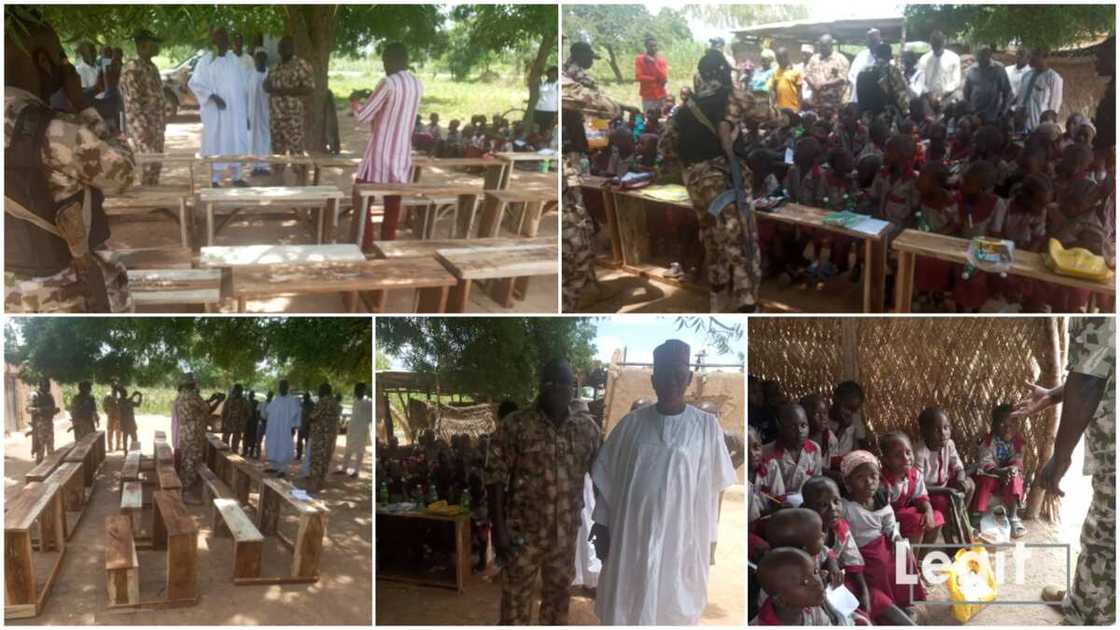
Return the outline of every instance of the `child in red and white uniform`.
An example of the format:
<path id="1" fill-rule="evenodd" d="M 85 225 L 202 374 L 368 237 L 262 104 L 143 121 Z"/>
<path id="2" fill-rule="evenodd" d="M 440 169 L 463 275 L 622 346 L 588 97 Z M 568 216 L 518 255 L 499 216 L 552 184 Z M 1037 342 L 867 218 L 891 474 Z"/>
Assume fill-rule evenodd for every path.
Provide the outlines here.
<path id="1" fill-rule="evenodd" d="M 921 440 L 914 444 L 914 466 L 922 473 L 932 508 L 944 519 L 951 509 L 950 500 L 950 491 L 955 490 L 963 493 L 963 506 L 970 505 L 975 489 L 975 485 L 965 472 L 962 461 L 951 437 L 951 426 L 945 411 L 938 407 L 928 407 L 919 414 L 918 421 Z"/>
<path id="2" fill-rule="evenodd" d="M 785 404 L 778 408 L 778 436 L 775 441 L 763 446 L 762 455 L 764 464 L 769 466 L 771 461 L 776 461 L 787 495 L 799 493 L 802 484 L 808 479 L 821 471 L 820 448 L 808 438 L 809 428 L 807 415 L 801 405 Z"/>
<path id="3" fill-rule="evenodd" d="M 974 477 L 976 488 L 972 509 L 976 518 L 988 510 L 990 499 L 996 493 L 1008 514 L 1012 529 L 1012 536 L 1017 538 L 1023 535 L 1026 529 L 1018 515 L 1018 509 L 1024 495 L 1023 466 L 1024 440 L 1017 430 L 1017 421 L 1012 415 L 1012 405 L 1003 404 L 995 407 L 992 413 L 990 433 L 978 444 L 976 455 L 978 469 Z"/>
<path id="4" fill-rule="evenodd" d="M 924 476 L 913 464 L 914 460 L 910 441 L 906 434 L 899 432 L 891 432 L 881 436 L 879 443 L 882 454 L 882 484 L 900 527 L 901 534 L 914 544 L 935 541 L 941 527 L 944 523 L 944 517 L 932 508 L 925 485 Z"/>

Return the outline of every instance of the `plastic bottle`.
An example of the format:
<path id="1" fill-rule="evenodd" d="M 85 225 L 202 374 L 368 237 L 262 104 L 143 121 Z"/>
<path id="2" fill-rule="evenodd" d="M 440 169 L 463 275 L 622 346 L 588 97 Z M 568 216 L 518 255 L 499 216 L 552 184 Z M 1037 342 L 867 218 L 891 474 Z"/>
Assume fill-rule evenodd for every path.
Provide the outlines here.
<path id="1" fill-rule="evenodd" d="M 460 501 L 460 505 L 461 509 L 465 512 L 469 512 L 471 509 L 471 499 L 470 494 L 465 488 L 461 492 Z"/>
<path id="2" fill-rule="evenodd" d="M 389 503 L 389 492 L 388 483 L 383 480 L 380 484 L 379 488 L 378 501 L 380 504 L 385 505 Z"/>
<path id="3" fill-rule="evenodd" d="M 427 507 L 424 500 L 424 494 L 423 489 L 421 484 L 416 484 L 416 491 L 414 496 L 416 508 L 416 511 L 420 512 L 424 512 Z"/>
<path id="4" fill-rule="evenodd" d="M 540 161 L 538 169 L 540 173 L 549 173 L 549 159 Z"/>

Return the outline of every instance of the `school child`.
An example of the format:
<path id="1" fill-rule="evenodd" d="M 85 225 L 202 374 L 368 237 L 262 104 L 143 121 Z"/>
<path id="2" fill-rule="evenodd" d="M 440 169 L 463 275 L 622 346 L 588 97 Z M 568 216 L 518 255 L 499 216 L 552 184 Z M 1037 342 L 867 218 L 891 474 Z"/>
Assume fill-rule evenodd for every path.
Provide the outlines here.
<path id="1" fill-rule="evenodd" d="M 885 149 L 883 166 L 877 175 L 872 187 L 872 194 L 878 205 L 876 211 L 877 217 L 894 223 L 896 233 L 911 226 L 918 205 L 917 182 L 917 174 L 914 170 L 915 151 L 913 138 L 907 135 L 897 134 L 888 139 Z"/>
<path id="2" fill-rule="evenodd" d="M 831 465 L 838 469 L 841 458 L 853 450 L 864 449 L 868 447 L 866 428 L 862 418 L 861 412 L 865 399 L 862 388 L 855 381 L 844 381 L 834 387 L 831 401 L 830 414 L 831 428 L 837 439 L 837 449 L 832 455 Z"/>
<path id="3" fill-rule="evenodd" d="M 763 458 L 762 445 L 755 427 L 748 427 L 748 465 L 747 472 L 749 503 L 748 522 L 754 522 L 778 508 L 783 502 L 786 492 L 779 464 L 776 458 L 767 459 Z"/>
<path id="4" fill-rule="evenodd" d="M 821 469 L 820 448 L 808 438 L 809 427 L 806 413 L 799 405 L 786 403 L 779 407 L 777 415 L 778 421 L 778 436 L 775 441 L 764 445 L 762 454 L 764 463 L 768 465 L 770 461 L 777 461 L 787 496 L 800 492 L 801 485 L 810 477 L 818 474 Z"/>
<path id="5" fill-rule="evenodd" d="M 809 427 L 809 433 L 808 438 L 814 442 L 820 448 L 822 467 L 826 469 L 832 466 L 834 456 L 839 458 L 837 438 L 832 430 L 829 415 L 829 407 L 828 402 L 822 394 L 810 394 L 800 399 L 799 404 L 805 411 L 808 417 Z"/>
<path id="6" fill-rule="evenodd" d="M 962 177 L 956 205 L 960 223 L 960 237 L 968 239 L 1000 233 L 1006 212 L 1006 201 L 994 194 L 991 189 L 995 168 L 987 161 L 970 162 Z M 971 271 L 965 279 L 963 267 L 954 281 L 953 299 L 960 311 L 976 312 L 990 297 L 989 274 L 977 269 Z"/>
<path id="7" fill-rule="evenodd" d="M 1000 237 L 1012 241 L 1018 251 L 1043 252 L 1047 244 L 1047 212 L 1052 196 L 1049 179 L 1036 175 L 1028 175 L 1012 189 L 1011 196 Z M 1025 310 L 1038 311 L 1045 305 L 1049 289 L 1048 284 L 1028 278 L 1010 276 L 1006 278 L 995 279 L 994 286 L 1011 301 L 1022 304 Z"/>
<path id="8" fill-rule="evenodd" d="M 919 196 L 919 229 L 933 233 L 947 235 L 956 235 L 960 229 L 954 196 L 949 187 L 950 172 L 943 162 L 931 161 L 924 166 L 919 174 L 917 187 Z M 918 301 L 922 304 L 943 304 L 945 298 L 952 289 L 954 265 L 950 262 L 935 258 L 924 256 L 918 258 L 915 268 L 915 288 L 918 294 Z"/>
<path id="9" fill-rule="evenodd" d="M 990 432 L 979 443 L 976 453 L 978 468 L 973 478 L 976 488 L 972 509 L 974 519 L 978 521 L 982 514 L 988 511 L 990 500 L 993 494 L 997 495 L 1008 515 L 1012 530 L 1012 537 L 1019 538 L 1027 531 L 1017 512 L 1024 496 L 1023 465 L 1024 440 L 1018 432 L 1017 421 L 1012 415 L 1012 405 L 1002 404 L 994 408 L 991 417 Z"/>
<path id="10" fill-rule="evenodd" d="M 950 522 L 950 515 L 955 512 L 951 503 L 953 492 L 961 493 L 962 514 L 971 503 L 976 486 L 967 475 L 951 435 L 951 426 L 946 412 L 940 407 L 926 407 L 918 416 L 920 439 L 914 445 L 914 465 L 923 475 L 931 506 L 946 523 Z M 958 523 L 966 529 L 968 523 Z"/>
<path id="11" fill-rule="evenodd" d="M 1066 248 L 1081 247 L 1110 261 L 1114 260 L 1115 250 L 1109 225 L 1098 209 L 1103 191 L 1088 178 L 1069 182 L 1049 214 L 1048 237 L 1056 239 Z M 1087 289 L 1054 286 L 1050 288 L 1047 300 L 1055 312 L 1080 312 L 1087 308 L 1091 291 Z"/>
<path id="12" fill-rule="evenodd" d="M 791 547 L 781 547 L 768 552 L 757 566 L 757 581 L 768 596 L 749 625 L 809 625 L 814 626 L 833 624 L 825 609 L 825 588 L 815 562 L 805 551 Z"/>
<path id="13" fill-rule="evenodd" d="M 851 164 L 862 153 L 869 139 L 868 132 L 860 120 L 859 107 L 857 103 L 848 103 L 842 108 L 838 124 L 830 137 L 830 145 L 835 148 L 840 148 L 848 154 Z"/>
<path id="14" fill-rule="evenodd" d="M 901 534 L 913 543 L 931 543 L 935 541 L 945 520 L 943 515 L 933 510 L 925 486 L 924 477 L 914 464 L 913 450 L 908 436 L 901 432 L 891 432 L 880 437 L 879 444 L 882 455 L 882 465 L 881 482 L 899 524 Z"/>

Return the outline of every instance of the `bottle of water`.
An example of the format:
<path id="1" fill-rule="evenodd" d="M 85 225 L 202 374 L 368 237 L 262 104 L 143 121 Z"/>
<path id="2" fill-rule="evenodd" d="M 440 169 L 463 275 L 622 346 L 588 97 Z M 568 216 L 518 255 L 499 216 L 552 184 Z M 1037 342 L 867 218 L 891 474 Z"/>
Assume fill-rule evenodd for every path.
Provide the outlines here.
<path id="1" fill-rule="evenodd" d="M 378 500 L 379 504 L 383 505 L 387 505 L 389 502 L 389 490 L 387 481 L 382 480 L 379 486 Z"/>

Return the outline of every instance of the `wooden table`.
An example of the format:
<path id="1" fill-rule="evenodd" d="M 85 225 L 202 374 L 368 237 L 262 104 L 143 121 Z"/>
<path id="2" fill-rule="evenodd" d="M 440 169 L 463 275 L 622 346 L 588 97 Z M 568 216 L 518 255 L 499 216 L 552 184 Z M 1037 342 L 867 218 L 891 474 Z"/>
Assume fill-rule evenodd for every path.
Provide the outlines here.
<path id="1" fill-rule="evenodd" d="M 484 169 L 483 180 L 483 189 L 499 189 L 503 174 L 508 162 L 494 158 L 435 158 L 424 156 L 414 156 L 412 165 L 411 182 L 416 183 L 420 182 L 423 170 L 427 168 L 470 168 L 475 167 Z"/>
<path id="2" fill-rule="evenodd" d="M 970 241 L 966 239 L 909 229 L 893 239 L 892 248 L 899 253 L 898 273 L 895 290 L 895 310 L 899 313 L 910 313 L 913 297 L 916 256 L 926 256 L 963 265 L 968 262 L 967 253 Z M 1103 294 L 1116 294 L 1113 280 L 1105 283 L 1056 274 L 1047 268 L 1041 254 L 1016 249 L 1008 274 L 1047 282 L 1062 286 L 1084 289 Z"/>
<path id="3" fill-rule="evenodd" d="M 350 230 L 350 240 L 361 246 L 362 233 L 361 226 L 365 225 L 372 207 L 380 197 L 384 203 L 384 197 L 397 196 L 402 197 L 402 202 L 407 199 L 418 200 L 427 205 L 420 232 L 421 238 L 430 238 L 436 219 L 434 210 L 443 198 L 455 197 L 455 222 L 457 238 L 467 238 L 473 225 L 478 205 L 478 197 L 488 191 L 476 187 L 436 185 L 413 183 L 402 184 L 355 184 L 354 190 L 360 201 L 360 207 L 355 211 Z"/>
<path id="4" fill-rule="evenodd" d="M 397 289 L 416 289 L 418 296 L 417 313 L 444 313 L 449 288 L 458 282 L 435 258 L 426 258 L 347 261 L 291 265 L 275 265 L 264 267 L 237 267 L 232 270 L 232 291 L 238 305 L 238 312 L 244 312 L 247 300 L 289 294 L 330 293 L 343 293 L 348 313 L 357 311 L 359 293 Z"/>
<path id="5" fill-rule="evenodd" d="M 54 452 L 46 456 L 43 460 L 24 475 L 25 483 L 42 481 L 50 477 L 54 471 L 64 460 L 69 451 L 73 448 L 74 444 L 70 444 L 56 448 Z"/>
<path id="6" fill-rule="evenodd" d="M 453 528 L 455 547 L 455 582 L 437 580 L 427 576 L 415 576 L 392 572 L 380 566 L 377 567 L 377 578 L 396 581 L 455 589 L 461 594 L 464 590 L 464 584 L 470 573 L 470 514 L 466 513 L 455 516 L 446 516 L 417 512 L 389 512 L 378 509 L 375 517 L 380 521 L 394 519 L 420 520 L 435 523 L 450 524 Z M 400 540 L 385 541 L 385 544 L 400 545 Z M 379 527 L 379 531 L 389 531 L 385 528 Z M 384 557 L 380 554 L 374 555 L 378 558 Z"/>
<path id="7" fill-rule="evenodd" d="M 193 196 L 193 188 L 189 186 L 141 186 L 104 198 L 103 207 L 107 216 L 117 216 L 147 213 L 157 209 L 177 208 L 180 231 L 181 245 L 187 248 L 191 247 L 191 234 L 192 222 L 187 206 L 187 200 Z"/>
<path id="8" fill-rule="evenodd" d="M 134 158 L 138 167 L 150 164 L 179 165 L 183 165 L 187 166 L 189 173 L 189 188 L 193 196 L 195 189 L 195 167 L 198 157 L 196 154 L 172 153 L 134 153 Z M 142 168 L 138 168 L 138 172 L 142 172 Z"/>
<path id="9" fill-rule="evenodd" d="M 414 240 L 376 241 L 372 244 L 372 254 L 379 258 L 409 258 L 423 256 L 434 256 L 437 250 L 444 249 L 472 249 L 498 248 L 508 246 L 531 245 L 541 246 L 554 245 L 557 239 L 553 236 L 548 237 L 516 238 L 501 237 L 497 238 L 459 239 L 427 240 L 422 241 Z"/>
<path id="10" fill-rule="evenodd" d="M 514 230 L 515 234 L 532 237 L 537 235 L 541 218 L 546 204 L 555 203 L 558 199 L 556 190 L 543 190 L 521 189 L 519 190 L 509 190 L 487 191 L 478 231 L 479 237 L 495 238 L 499 236 L 502 220 L 507 210 L 512 210 L 514 206 L 521 206 L 522 212 Z"/>
<path id="11" fill-rule="evenodd" d="M 295 265 L 366 260 L 358 245 L 352 244 L 330 244 L 328 245 L 273 245 L 221 246 L 203 247 L 200 252 L 198 267 L 205 268 L 234 268 L 246 266 L 268 266 L 282 264 Z"/>
<path id="12" fill-rule="evenodd" d="M 213 309 L 221 300 L 221 271 L 216 269 L 134 269 L 127 272 L 130 293 L 136 306 L 152 306 L 194 304 L 201 304 L 209 310 Z"/>
<path id="13" fill-rule="evenodd" d="M 49 480 L 29 483 L 11 500 L 5 502 L 5 619 L 34 617 L 39 614 L 49 594 L 65 555 L 66 545 L 65 537 L 66 525 L 61 489 L 55 482 Z M 39 589 L 33 558 L 32 531 L 37 522 L 39 526 L 38 551 L 54 550 L 58 552 L 58 558 L 52 564 L 43 587 Z"/>
<path id="14" fill-rule="evenodd" d="M 167 550 L 167 562 L 165 591 L 167 602 L 192 601 L 198 599 L 198 563 L 197 544 L 198 532 L 197 527 L 178 494 L 164 491 L 158 491 L 153 494 L 154 513 L 152 543 L 153 550 Z"/>
<path id="15" fill-rule="evenodd" d="M 617 216 L 614 206 L 614 196 L 611 189 L 607 184 L 609 178 L 587 175 L 581 177 L 579 182 L 584 194 L 589 190 L 600 197 L 606 218 L 608 234 L 610 238 L 612 249 L 612 264 L 624 264 L 623 251 Z"/>
<path id="16" fill-rule="evenodd" d="M 500 190 L 508 190 L 512 174 L 513 169 L 517 162 L 554 162 L 559 163 L 561 159 L 561 155 L 554 153 L 545 155 L 535 152 L 499 152 L 492 154 L 497 158 L 505 162 L 497 188 Z"/>
<path id="17" fill-rule="evenodd" d="M 481 280 L 498 279 L 493 298 L 506 308 L 511 308 L 515 291 L 520 291 L 523 296 L 529 276 L 554 275 L 559 273 L 558 247 L 554 245 L 513 245 L 501 247 L 443 249 L 436 252 L 436 256 L 458 280 L 457 286 L 452 290 L 447 312 L 466 312 L 472 283 Z"/>
<path id="18" fill-rule="evenodd" d="M 75 443 L 63 459 L 64 462 L 73 462 L 82 465 L 83 481 L 86 488 L 91 488 L 94 482 L 95 476 L 104 457 L 103 443 L 101 439 L 104 435 L 104 431 L 98 431 L 86 436 Z"/>
<path id="19" fill-rule="evenodd" d="M 359 167 L 363 158 L 359 155 L 347 153 L 336 155 L 314 154 L 310 155 L 313 161 L 312 185 L 320 185 L 321 170 L 329 168 L 350 169 L 355 169 Z"/>
<path id="20" fill-rule="evenodd" d="M 188 247 L 177 248 L 170 247 L 168 248 L 141 248 L 117 250 L 111 250 L 116 260 L 128 270 L 143 269 L 191 269 L 193 262 L 193 251 Z"/>
<path id="21" fill-rule="evenodd" d="M 262 477 L 260 487 L 260 501 L 257 526 L 263 535 L 274 535 L 294 553 L 288 582 L 300 582 L 317 581 L 319 577 L 319 564 L 322 553 L 322 545 L 326 527 L 327 508 L 317 501 L 301 501 L 292 496 L 291 492 L 295 487 L 280 478 Z M 299 522 L 296 539 L 291 541 L 281 534 L 278 528 L 279 516 L 284 505 L 292 509 L 298 514 Z"/>
<path id="22" fill-rule="evenodd" d="M 226 223 L 247 206 L 289 206 L 295 204 L 326 203 L 326 213 L 337 218 L 339 201 L 344 197 L 343 193 L 334 186 L 283 187 L 259 187 L 204 189 L 198 192 L 199 204 L 205 208 L 207 225 L 207 237 L 206 244 L 211 247 L 214 243 L 215 231 L 215 207 L 239 207 L 226 219 Z M 324 208 L 320 206 L 317 225 L 317 243 L 323 243 L 325 214 Z"/>

